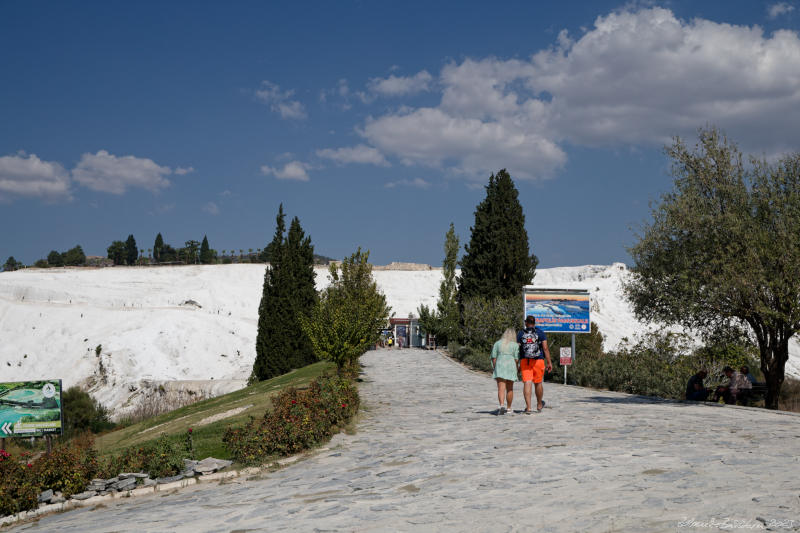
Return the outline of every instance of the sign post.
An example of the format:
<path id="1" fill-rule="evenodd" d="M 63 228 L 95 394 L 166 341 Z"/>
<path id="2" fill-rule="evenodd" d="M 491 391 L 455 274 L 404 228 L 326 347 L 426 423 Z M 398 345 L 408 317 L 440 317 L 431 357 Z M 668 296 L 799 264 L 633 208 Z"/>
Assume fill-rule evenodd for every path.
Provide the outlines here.
<path id="1" fill-rule="evenodd" d="M 565 347 L 560 347 L 560 357 L 559 364 L 564 367 L 564 384 L 567 385 L 567 366 L 572 365 L 572 360 L 573 348 Z"/>
<path id="2" fill-rule="evenodd" d="M 571 337 L 571 348 L 563 347 L 560 354 L 560 363 L 564 368 L 564 384 L 567 384 L 567 366 L 573 364 L 576 358 L 576 347 L 575 334 L 591 333 L 590 308 L 590 291 L 578 289 L 566 289 L 540 288 L 526 285 L 523 289 L 523 317 L 530 315 L 535 317 L 537 326 L 547 333 L 569 333 Z"/>
<path id="3" fill-rule="evenodd" d="M 50 380 L 27 381 L 13 382 L 0 382 L 0 436 L 4 444 L 5 438 L 32 437 L 48 437 L 48 445 L 50 436 L 62 434 L 62 380 Z"/>

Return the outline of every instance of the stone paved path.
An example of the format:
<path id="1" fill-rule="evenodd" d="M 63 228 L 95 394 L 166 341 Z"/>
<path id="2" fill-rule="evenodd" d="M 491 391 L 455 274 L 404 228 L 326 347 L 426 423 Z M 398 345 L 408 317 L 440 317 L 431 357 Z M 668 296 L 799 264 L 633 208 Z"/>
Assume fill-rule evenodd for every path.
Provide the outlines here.
<path id="1" fill-rule="evenodd" d="M 365 409 L 356 434 L 335 436 L 330 450 L 258 479 L 240 479 L 226 484 L 195 486 L 173 494 L 156 495 L 48 516 L 35 523 L 20 526 L 13 531 L 312 531 L 704 531 L 764 528 L 765 521 L 775 531 L 800 530 L 800 420 L 798 416 L 756 410 L 675 403 L 545 383 L 545 398 L 553 405 L 537 415 L 493 416 L 495 384 L 488 376 L 468 371 L 437 353 L 412 349 L 369 352 L 362 360 L 366 369 L 362 391 Z M 515 401 L 522 408 L 521 389 Z"/>

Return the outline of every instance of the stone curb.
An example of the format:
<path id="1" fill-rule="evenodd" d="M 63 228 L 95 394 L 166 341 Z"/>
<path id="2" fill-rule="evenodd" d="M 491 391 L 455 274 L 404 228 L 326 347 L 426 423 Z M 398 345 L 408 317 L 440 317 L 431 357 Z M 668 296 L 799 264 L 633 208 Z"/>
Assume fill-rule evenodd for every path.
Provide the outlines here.
<path id="1" fill-rule="evenodd" d="M 159 492 L 174 491 L 197 484 L 254 475 L 269 471 L 276 465 L 280 467 L 292 464 L 312 454 L 328 451 L 329 447 L 322 447 L 314 450 L 310 450 L 311 454 L 300 454 L 280 459 L 266 465 L 258 467 L 245 467 L 239 470 L 223 471 L 205 475 L 182 479 L 174 482 L 127 490 L 111 494 L 94 496 L 85 500 L 70 499 L 62 503 L 40 505 L 37 509 L 26 511 L 0 518 L 0 529 L 15 523 L 39 517 L 47 514 L 63 512 L 83 507 L 92 506 L 119 499 L 146 496 Z"/>

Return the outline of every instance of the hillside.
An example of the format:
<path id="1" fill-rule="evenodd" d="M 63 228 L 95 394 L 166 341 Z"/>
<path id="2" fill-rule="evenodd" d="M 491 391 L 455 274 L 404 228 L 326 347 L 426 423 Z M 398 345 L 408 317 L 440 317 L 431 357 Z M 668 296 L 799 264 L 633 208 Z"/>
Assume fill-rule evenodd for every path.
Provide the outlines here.
<path id="1" fill-rule="evenodd" d="M 1 381 L 40 378 L 62 378 L 66 387 L 80 383 L 118 416 L 131 408 L 144 395 L 158 391 L 198 391 L 210 396 L 242 388 L 255 358 L 256 319 L 265 266 L 253 264 L 203 266 L 30 269 L 0 274 L 0 366 Z M 646 328 L 636 321 L 621 294 L 620 285 L 627 273 L 624 264 L 538 269 L 534 284 L 544 287 L 585 288 L 592 292 L 592 318 L 606 336 L 606 348 L 613 348 L 625 337 L 632 338 Z M 441 270 L 402 271 L 377 269 L 374 274 L 396 316 L 408 316 L 422 303 L 434 306 L 441 277 Z M 788 371 L 800 375 L 800 347 L 793 341 Z M 318 289 L 328 284 L 326 267 L 316 269 Z"/>

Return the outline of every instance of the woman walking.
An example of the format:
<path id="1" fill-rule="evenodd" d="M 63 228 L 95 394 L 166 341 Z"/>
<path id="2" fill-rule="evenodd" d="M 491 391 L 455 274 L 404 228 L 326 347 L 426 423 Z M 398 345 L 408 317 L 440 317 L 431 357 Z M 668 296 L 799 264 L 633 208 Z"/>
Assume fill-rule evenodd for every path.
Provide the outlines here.
<path id="1" fill-rule="evenodd" d="M 492 347 L 491 358 L 493 369 L 493 377 L 497 383 L 499 406 L 497 414 L 502 415 L 508 412 L 513 413 L 512 407 L 513 395 L 513 385 L 517 378 L 519 370 L 519 345 L 516 339 L 516 331 L 509 327 Z"/>

